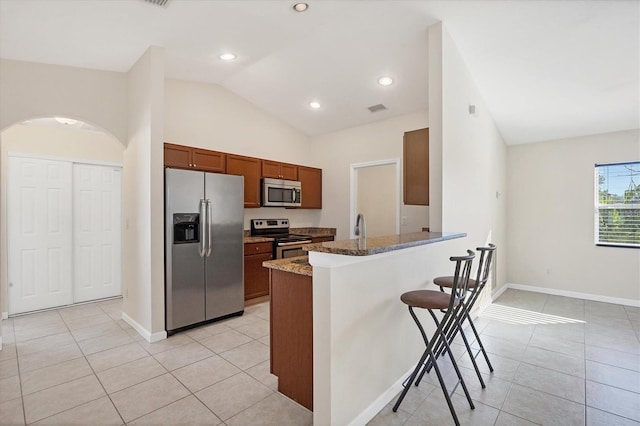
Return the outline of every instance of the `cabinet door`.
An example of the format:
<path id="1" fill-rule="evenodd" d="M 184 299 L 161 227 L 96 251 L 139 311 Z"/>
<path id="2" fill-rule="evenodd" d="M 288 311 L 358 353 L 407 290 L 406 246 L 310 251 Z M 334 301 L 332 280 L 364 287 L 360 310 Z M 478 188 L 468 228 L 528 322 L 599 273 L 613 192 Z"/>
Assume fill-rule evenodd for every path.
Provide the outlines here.
<path id="1" fill-rule="evenodd" d="M 403 151 L 403 200 L 405 205 L 429 205 L 429 133 L 428 128 L 404 132 Z"/>
<path id="2" fill-rule="evenodd" d="M 227 174 L 238 175 L 244 176 L 244 207 L 250 208 L 255 207 L 260 207 L 260 180 L 261 164 L 260 160 L 255 158 L 232 155 L 228 154 L 227 157 Z"/>
<path id="3" fill-rule="evenodd" d="M 322 209 L 322 169 L 312 168 L 311 167 L 299 166 L 298 169 L 298 178 L 302 185 L 302 203 L 301 208 L 314 209 Z"/>
<path id="4" fill-rule="evenodd" d="M 183 168 L 188 169 L 192 167 L 192 149 L 188 147 L 184 146 L 165 143 L 164 146 L 164 165 L 168 167 Z"/>
<path id="5" fill-rule="evenodd" d="M 262 177 L 273 178 L 277 178 L 275 179 L 281 178 L 280 167 L 280 163 L 273 161 L 266 160 L 262 160 Z"/>
<path id="6" fill-rule="evenodd" d="M 269 160 L 262 160 L 262 177 L 281 179 L 292 180 L 298 180 L 298 166 L 293 164 L 283 163 L 278 162 Z"/>
<path id="7" fill-rule="evenodd" d="M 281 175 L 283 179 L 290 180 L 298 180 L 298 166 L 292 164 L 282 163 L 281 164 Z"/>
<path id="8" fill-rule="evenodd" d="M 269 295 L 269 270 L 261 265 L 262 263 L 272 259 L 272 253 L 264 253 L 260 254 L 244 255 L 244 299 L 246 300 Z"/>
<path id="9" fill-rule="evenodd" d="M 196 148 L 193 148 L 193 153 L 192 157 L 193 163 L 193 168 L 203 171 L 211 172 L 224 173 L 225 171 L 225 154 L 220 152 L 213 151 Z"/>

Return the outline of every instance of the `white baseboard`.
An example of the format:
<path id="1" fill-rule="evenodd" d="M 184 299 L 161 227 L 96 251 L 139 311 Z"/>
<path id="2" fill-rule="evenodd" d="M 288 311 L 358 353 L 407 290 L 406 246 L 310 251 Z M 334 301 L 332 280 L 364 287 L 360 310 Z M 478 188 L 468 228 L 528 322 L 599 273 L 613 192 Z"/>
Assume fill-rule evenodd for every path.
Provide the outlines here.
<path id="1" fill-rule="evenodd" d="M 407 377 L 413 372 L 415 366 L 412 366 L 411 368 L 377 398 L 363 411 L 350 422 L 349 425 L 358 426 L 364 426 L 376 416 L 402 389 L 402 384 Z"/>
<path id="2" fill-rule="evenodd" d="M 640 300 L 629 299 L 625 298 L 619 298 L 592 294 L 588 293 L 577 292 L 562 290 L 533 286 L 511 283 L 507 283 L 491 298 L 494 300 L 505 290 L 508 288 L 520 290 L 569 297 L 602 302 L 636 307 L 640 307 Z"/>
<path id="3" fill-rule="evenodd" d="M 497 290 L 491 294 L 491 301 L 494 302 L 497 298 L 509 288 L 509 284 L 507 283 L 501 287 Z"/>
<path id="4" fill-rule="evenodd" d="M 8 312 L 2 312 L 1 317 L 1 319 L 8 319 Z"/>
<path id="5" fill-rule="evenodd" d="M 128 324 L 132 327 L 146 340 L 150 343 L 153 343 L 167 338 L 167 334 L 166 331 L 151 333 L 147 330 L 141 325 L 126 314 L 126 313 L 122 312 L 122 319 Z"/>

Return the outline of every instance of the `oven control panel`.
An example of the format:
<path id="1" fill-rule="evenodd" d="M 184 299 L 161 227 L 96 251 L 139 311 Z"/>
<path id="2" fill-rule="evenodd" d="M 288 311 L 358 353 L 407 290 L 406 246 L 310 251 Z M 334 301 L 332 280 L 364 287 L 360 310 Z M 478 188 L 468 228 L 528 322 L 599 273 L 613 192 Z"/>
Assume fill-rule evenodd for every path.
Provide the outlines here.
<path id="1" fill-rule="evenodd" d="M 265 230 L 283 228 L 289 228 L 289 223 L 288 219 L 251 219 L 251 229 L 260 229 Z"/>

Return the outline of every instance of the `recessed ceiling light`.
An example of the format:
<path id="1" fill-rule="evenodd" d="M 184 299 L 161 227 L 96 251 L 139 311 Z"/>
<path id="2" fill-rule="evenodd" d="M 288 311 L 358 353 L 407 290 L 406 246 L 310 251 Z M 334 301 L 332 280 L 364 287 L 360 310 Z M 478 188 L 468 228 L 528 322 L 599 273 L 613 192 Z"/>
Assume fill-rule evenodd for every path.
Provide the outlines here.
<path id="1" fill-rule="evenodd" d="M 76 124 L 78 121 L 78 120 L 62 117 L 55 117 L 55 120 L 61 124 L 70 125 Z"/>
<path id="2" fill-rule="evenodd" d="M 322 106 L 321 105 L 320 103 L 316 101 L 311 101 L 313 102 L 309 102 L 309 106 L 313 109 L 318 109 Z"/>
<path id="3" fill-rule="evenodd" d="M 388 86 L 392 84 L 393 83 L 393 79 L 392 78 L 387 76 L 383 76 L 378 79 L 378 83 L 383 86 Z"/>
<path id="4" fill-rule="evenodd" d="M 219 58 L 225 61 L 231 61 L 235 59 L 236 59 L 236 55 L 231 53 L 224 53 L 219 56 Z"/>
<path id="5" fill-rule="evenodd" d="M 308 5 L 307 3 L 297 3 L 293 5 L 293 9 L 298 12 L 303 12 L 307 10 L 309 6 Z"/>

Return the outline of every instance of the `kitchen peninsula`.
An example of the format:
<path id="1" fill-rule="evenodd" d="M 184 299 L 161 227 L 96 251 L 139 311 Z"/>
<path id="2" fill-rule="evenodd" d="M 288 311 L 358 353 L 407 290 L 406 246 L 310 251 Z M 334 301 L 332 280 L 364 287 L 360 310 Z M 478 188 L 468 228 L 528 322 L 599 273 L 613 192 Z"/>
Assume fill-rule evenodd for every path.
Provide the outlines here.
<path id="1" fill-rule="evenodd" d="M 415 233 L 339 241 L 308 245 L 305 249 L 310 256 L 264 262 L 264 266 L 270 269 L 271 287 L 272 371 L 279 379 L 279 390 L 314 411 L 314 425 L 365 424 L 398 392 L 402 377 L 415 364 L 415 354 L 421 353 L 423 344 L 399 298 L 404 291 L 427 287 L 435 276 L 450 271 L 448 258 L 461 249 L 454 240 L 466 237 L 464 233 L 419 232 Z M 312 402 L 304 403 L 305 398 L 312 398 Z"/>

